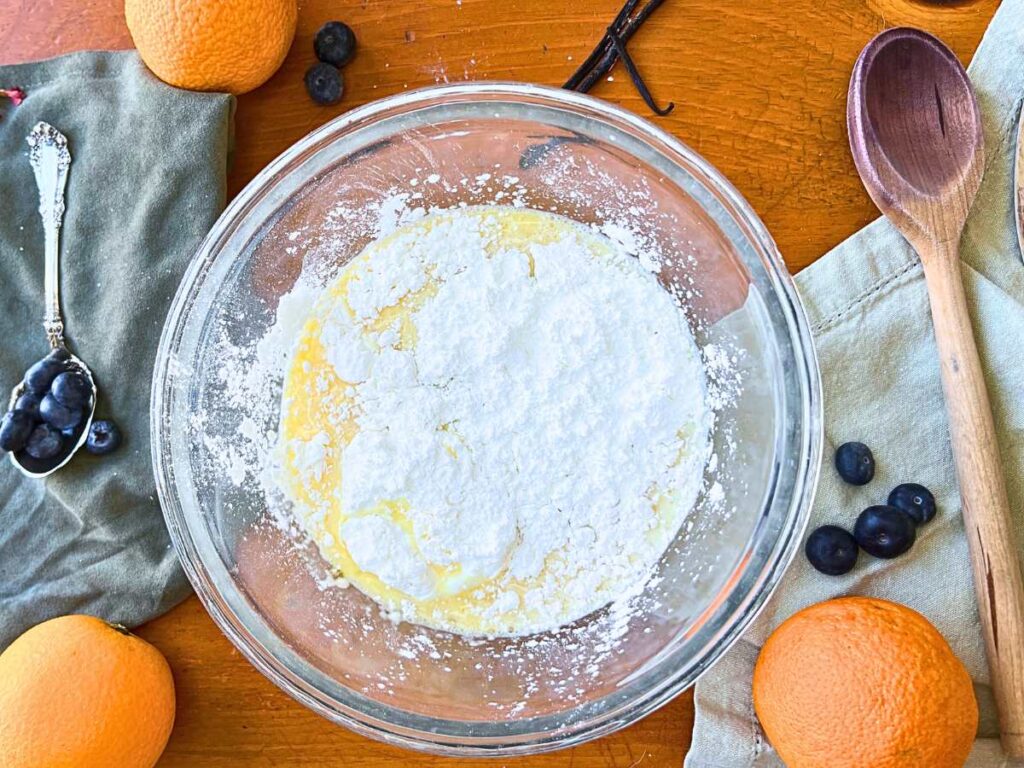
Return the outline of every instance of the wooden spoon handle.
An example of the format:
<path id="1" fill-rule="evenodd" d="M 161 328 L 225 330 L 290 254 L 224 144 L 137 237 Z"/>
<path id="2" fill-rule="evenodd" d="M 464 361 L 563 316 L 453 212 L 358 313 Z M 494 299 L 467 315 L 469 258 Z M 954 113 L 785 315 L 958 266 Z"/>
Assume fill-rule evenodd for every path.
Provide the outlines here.
<path id="1" fill-rule="evenodd" d="M 974 338 L 964 290 L 957 245 L 942 244 L 932 253 L 922 253 L 938 350 L 953 451 L 960 488 L 963 516 L 971 557 L 979 611 L 986 642 L 992 684 L 999 715 L 1003 749 L 1011 757 L 1024 758 L 1024 586 L 990 404 Z"/>

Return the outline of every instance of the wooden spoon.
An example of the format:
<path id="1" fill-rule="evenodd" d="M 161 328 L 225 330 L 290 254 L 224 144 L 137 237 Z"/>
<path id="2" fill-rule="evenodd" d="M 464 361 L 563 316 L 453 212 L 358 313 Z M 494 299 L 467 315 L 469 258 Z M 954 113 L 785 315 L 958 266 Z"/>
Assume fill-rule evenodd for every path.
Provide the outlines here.
<path id="1" fill-rule="evenodd" d="M 848 102 L 848 125 L 855 164 L 873 201 L 916 250 L 922 262 L 929 294 L 966 530 L 1004 749 L 1012 757 L 1024 757 L 1024 589 L 990 405 L 972 330 L 961 275 L 959 240 L 983 174 L 984 154 L 980 112 L 969 79 L 953 53 L 936 38 L 914 29 L 890 29 L 875 37 L 862 52 L 854 68 Z"/>

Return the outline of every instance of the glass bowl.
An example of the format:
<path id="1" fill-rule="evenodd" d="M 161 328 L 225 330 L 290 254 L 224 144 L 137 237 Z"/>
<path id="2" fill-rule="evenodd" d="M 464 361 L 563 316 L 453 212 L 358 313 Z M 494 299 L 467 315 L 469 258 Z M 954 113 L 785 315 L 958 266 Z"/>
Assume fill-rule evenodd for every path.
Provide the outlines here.
<path id="1" fill-rule="evenodd" d="M 467 83 L 409 92 L 355 109 L 308 135 L 270 164 L 233 200 L 200 247 L 180 286 L 163 330 L 153 382 L 152 441 L 156 480 L 168 527 L 187 575 L 212 617 L 243 654 L 273 682 L 312 710 L 355 731 L 392 744 L 447 755 L 525 755 L 577 744 L 631 724 L 694 683 L 738 639 L 777 584 L 799 544 L 815 489 L 821 449 L 821 399 L 815 355 L 806 318 L 776 246 L 751 208 L 721 175 L 688 147 L 636 116 L 585 95 L 527 84 Z M 258 370 L 261 343 L 281 324 L 285 303 L 299 276 L 325 281 L 378 234 L 382 221 L 401 208 L 446 208 L 483 203 L 552 210 L 596 227 L 647 259 L 662 286 L 680 295 L 710 375 L 720 374 L 713 445 L 700 498 L 642 594 L 628 604 L 606 607 L 562 630 L 517 638 L 468 638 L 389 620 L 367 597 L 335 581 L 312 547 L 290 532 L 260 480 L 268 459 L 253 447 L 276 430 L 281 378 Z"/>

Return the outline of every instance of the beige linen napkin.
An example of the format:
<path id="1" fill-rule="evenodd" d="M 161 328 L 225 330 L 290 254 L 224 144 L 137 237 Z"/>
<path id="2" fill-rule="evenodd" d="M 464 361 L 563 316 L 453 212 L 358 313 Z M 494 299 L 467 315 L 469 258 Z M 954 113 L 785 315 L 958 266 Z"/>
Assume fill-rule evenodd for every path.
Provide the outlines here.
<path id="1" fill-rule="evenodd" d="M 975 601 L 925 286 L 920 263 L 907 244 L 887 222 L 880 219 L 850 238 L 796 277 L 816 338 L 825 398 L 825 448 L 821 479 L 810 525 L 836 523 L 850 528 L 861 508 L 884 501 L 890 489 L 901 482 L 921 482 L 934 492 L 940 510 L 935 520 L 920 529 L 916 546 L 902 558 L 884 562 L 862 554 L 853 573 L 837 578 L 817 574 L 799 553 L 773 599 L 746 635 L 697 685 L 695 732 L 685 768 L 758 768 L 782 765 L 759 727 L 751 703 L 751 677 L 759 648 L 770 631 L 799 608 L 842 594 L 871 595 L 903 603 L 924 614 L 935 624 L 970 671 L 981 710 L 979 733 L 968 766 L 1008 766 L 998 746 L 998 731 Z M 1015 240 L 1012 201 L 1013 153 L 1017 118 L 1024 95 L 1024 0 L 1006 0 L 998 11 L 969 69 L 984 116 L 987 157 L 985 177 L 962 244 L 963 271 L 981 357 L 990 391 L 1018 540 L 1024 542 L 1024 269 Z M 877 462 L 876 478 L 861 489 L 841 483 L 832 465 L 835 447 L 852 439 L 871 445 Z"/>

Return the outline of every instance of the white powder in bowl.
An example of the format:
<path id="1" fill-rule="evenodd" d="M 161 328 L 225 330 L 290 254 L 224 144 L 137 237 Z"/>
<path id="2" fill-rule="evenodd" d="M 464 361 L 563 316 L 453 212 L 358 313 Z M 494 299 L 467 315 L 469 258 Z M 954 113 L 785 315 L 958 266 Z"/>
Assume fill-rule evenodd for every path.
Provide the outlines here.
<path id="1" fill-rule="evenodd" d="M 301 332 L 293 318 L 282 323 L 293 336 L 280 433 L 281 470 L 276 479 L 292 502 L 297 518 L 328 562 L 397 617 L 465 634 L 525 634 L 555 629 L 642 587 L 694 504 L 702 484 L 711 422 L 700 355 L 680 306 L 659 284 L 649 265 L 626 253 L 621 230 L 608 238 L 560 216 L 521 208 L 483 207 L 438 212 L 394 230 L 354 259 L 307 310 Z"/>
<path id="2" fill-rule="evenodd" d="M 195 479 L 232 571 L 269 622 L 287 628 L 288 642 L 310 650 L 339 683 L 377 701 L 413 709 L 423 696 L 458 717 L 504 720 L 549 713 L 551 696 L 567 707 L 608 692 L 607 681 L 643 673 L 666 654 L 716 595 L 736 543 L 722 538 L 741 529 L 747 481 L 735 472 L 755 460 L 735 438 L 737 419 L 761 384 L 747 375 L 758 368 L 744 340 L 743 310 L 736 321 L 717 312 L 723 305 L 704 272 L 718 264 L 717 253 L 695 227 L 659 212 L 658 201 L 643 184 L 625 188 L 619 176 L 582 157 L 547 157 L 539 175 L 551 198 L 536 198 L 537 177 L 526 183 L 498 168 L 478 176 L 438 179 L 433 167 L 415 168 L 419 184 L 398 179 L 368 198 L 316 189 L 313 209 L 288 213 L 252 246 L 258 250 L 213 319 L 210 354 L 202 361 L 171 359 L 170 366 L 197 405 L 186 426 L 194 452 Z M 364 247 L 418 221 L 460 209 L 462 200 L 519 210 L 538 208 L 589 224 L 569 227 L 614 244 L 615 257 L 585 262 L 586 269 L 611 274 L 610 264 L 621 261 L 616 278 L 627 292 L 642 284 L 644 298 L 633 311 L 669 314 L 658 291 L 668 296 L 673 318 L 698 340 L 701 375 L 670 383 L 677 394 L 703 376 L 710 427 L 710 453 L 703 474 L 696 464 L 690 481 L 699 486 L 698 500 L 658 562 L 638 575 L 631 587 L 606 591 L 607 606 L 558 629 L 508 638 L 448 632 L 401 620 L 411 619 L 441 627 L 444 618 L 420 617 L 414 594 L 389 593 L 394 602 L 366 597 L 322 552 L 337 552 L 343 535 L 340 496 L 335 496 L 331 530 L 316 530 L 326 510 L 298 504 L 281 492 L 281 391 L 293 361 L 295 344 L 318 301 Z M 323 368 L 334 378 L 334 365 L 359 382 L 344 388 L 354 435 L 361 412 L 354 400 L 358 388 L 369 387 L 385 346 L 401 352 L 402 330 L 382 326 L 361 333 L 367 349 L 335 344 Z M 616 387 L 639 369 L 611 370 L 606 349 L 590 345 L 590 360 L 568 357 L 592 342 L 583 336 L 582 315 L 555 327 L 541 314 L 534 343 L 557 363 L 608 371 Z M 328 428 L 316 428 L 291 445 L 295 469 L 309 489 L 336 481 L 342 456 Z M 494 585 L 493 595 L 468 601 L 479 628 L 485 619 L 507 634 L 513 611 L 538 606 L 534 627 L 554 624 L 541 589 L 521 594 Z M 595 451 L 621 438 L 617 416 L 602 426 L 592 410 Z M 387 573 L 388 548 L 376 545 L 358 549 L 378 556 L 362 563 L 397 584 L 405 575 Z M 540 273 L 569 296 L 595 274 L 558 273 Z M 543 547 L 522 547 L 516 533 L 517 573 L 535 573 Z M 566 407 L 545 414 L 541 423 L 556 431 L 578 418 Z M 514 358 L 510 346 L 502 356 L 547 373 L 544 355 Z M 577 525 L 573 546 L 598 548 L 588 529 Z M 607 483 L 627 482 L 623 469 L 637 464 L 615 463 Z M 642 530 L 643 517 L 617 529 L 633 540 Z M 652 340 L 614 339 L 649 354 Z M 361 304 L 360 327 L 376 312 L 373 302 Z M 417 594 L 433 595 L 438 583 L 431 577 Z M 611 334 L 599 311 L 587 320 Z M 505 294 L 495 286 L 487 289 L 498 307 Z M 391 286 L 382 282 L 371 294 L 392 296 Z M 391 543 L 408 548 L 407 527 Z M 502 403 L 522 393 L 507 388 L 499 393 Z M 551 449 L 529 456 L 559 462 Z M 448 617 L 468 628 L 469 613 Z M 532 490 L 524 480 L 516 491 L 526 499 Z M 606 303 L 596 284 L 588 296 Z M 580 570 L 601 573 L 591 560 Z M 558 256 L 550 241 L 540 252 Z M 420 278 L 401 272 L 410 287 Z M 562 499 L 585 491 L 568 487 Z"/>

